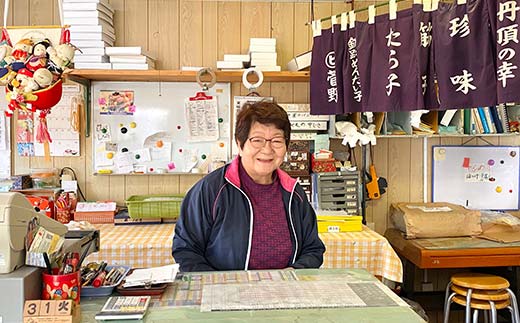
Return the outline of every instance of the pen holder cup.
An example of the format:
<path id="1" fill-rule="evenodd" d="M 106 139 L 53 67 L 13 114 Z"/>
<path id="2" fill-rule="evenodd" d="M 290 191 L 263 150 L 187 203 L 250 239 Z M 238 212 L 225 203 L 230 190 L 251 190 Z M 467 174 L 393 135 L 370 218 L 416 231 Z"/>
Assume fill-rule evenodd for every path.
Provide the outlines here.
<path id="1" fill-rule="evenodd" d="M 57 209 L 55 218 L 58 222 L 63 223 L 65 224 L 70 222 L 71 218 L 71 211 L 67 209 L 62 209 L 64 210 L 58 209 Z"/>
<path id="2" fill-rule="evenodd" d="M 77 271 L 72 273 L 59 275 L 60 274 L 50 274 L 43 272 L 42 275 L 43 288 L 42 289 L 42 300 L 48 300 L 50 299 L 55 300 L 60 300 L 69 299 L 74 300 L 76 304 L 79 304 L 80 300 L 81 278 L 80 271 Z"/>

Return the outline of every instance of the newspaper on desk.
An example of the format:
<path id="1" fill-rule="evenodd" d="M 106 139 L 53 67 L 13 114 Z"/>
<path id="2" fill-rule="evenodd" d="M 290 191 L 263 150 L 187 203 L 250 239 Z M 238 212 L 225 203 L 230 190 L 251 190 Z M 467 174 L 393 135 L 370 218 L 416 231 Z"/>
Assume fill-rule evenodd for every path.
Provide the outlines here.
<path id="1" fill-rule="evenodd" d="M 150 286 L 154 284 L 167 283 L 175 282 L 174 281 L 179 270 L 179 264 L 173 264 L 171 265 L 142 269 L 134 269 L 132 273 L 127 276 L 123 285 L 124 288 L 139 286 Z"/>

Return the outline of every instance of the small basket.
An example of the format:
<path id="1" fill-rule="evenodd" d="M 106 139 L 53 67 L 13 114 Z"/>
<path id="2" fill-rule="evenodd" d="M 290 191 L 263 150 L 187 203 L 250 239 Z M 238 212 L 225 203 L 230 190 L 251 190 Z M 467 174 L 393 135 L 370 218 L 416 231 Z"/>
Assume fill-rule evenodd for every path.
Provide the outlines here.
<path id="1" fill-rule="evenodd" d="M 184 195 L 135 195 L 130 197 L 126 200 L 129 216 L 136 219 L 143 218 L 158 218 L 177 219 L 180 213 L 180 208 Z"/>

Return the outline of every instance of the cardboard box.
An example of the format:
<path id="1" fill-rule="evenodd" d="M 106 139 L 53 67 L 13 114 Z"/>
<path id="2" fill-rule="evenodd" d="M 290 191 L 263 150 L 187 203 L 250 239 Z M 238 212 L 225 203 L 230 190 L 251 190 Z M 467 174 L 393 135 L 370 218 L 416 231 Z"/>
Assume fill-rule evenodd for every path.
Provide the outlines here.
<path id="1" fill-rule="evenodd" d="M 420 238 L 454 237 L 461 236 L 476 236 L 482 233 L 481 220 L 481 215 L 479 210 L 470 210 L 455 204 L 439 202 L 433 203 L 395 203 L 390 206 L 390 217 L 394 227 L 404 233 L 407 239 Z"/>
<path id="2" fill-rule="evenodd" d="M 292 71 L 299 71 L 304 70 L 310 68 L 312 52 L 310 51 L 298 55 L 291 60 L 287 65 L 287 70 Z"/>
<path id="3" fill-rule="evenodd" d="M 327 233 L 348 232 L 355 232 L 362 231 L 362 216 L 347 216 L 325 215 L 318 215 L 317 218 L 318 232 L 321 233 L 329 232 Z"/>

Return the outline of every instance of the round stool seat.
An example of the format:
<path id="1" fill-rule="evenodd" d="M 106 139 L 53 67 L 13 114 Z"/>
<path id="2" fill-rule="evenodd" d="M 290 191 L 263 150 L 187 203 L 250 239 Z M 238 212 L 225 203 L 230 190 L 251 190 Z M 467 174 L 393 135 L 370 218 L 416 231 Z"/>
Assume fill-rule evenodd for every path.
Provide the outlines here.
<path id="1" fill-rule="evenodd" d="M 471 298 L 474 299 L 482 300 L 489 301 L 487 300 L 495 301 L 499 301 L 508 300 L 510 296 L 507 290 L 484 290 L 474 289 L 472 291 Z M 466 296 L 469 289 L 456 285 L 452 285 L 451 288 L 452 291 L 459 295 Z"/>
<path id="2" fill-rule="evenodd" d="M 491 307 L 488 301 L 479 300 L 473 299 L 471 299 L 470 307 L 475 309 L 484 310 L 489 310 L 492 308 Z M 504 301 L 500 301 L 494 302 L 495 306 L 497 310 L 506 308 L 510 303 L 509 299 Z M 464 306 L 466 306 L 466 298 L 460 295 L 456 295 L 453 297 L 453 301 L 458 304 Z"/>
<path id="3" fill-rule="evenodd" d="M 500 290 L 508 288 L 510 285 L 506 279 L 499 276 L 487 274 L 479 273 L 456 273 L 451 278 L 451 282 L 455 285 L 467 288 L 485 290 Z"/>

